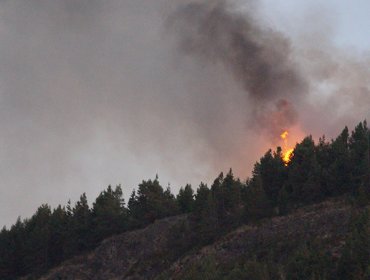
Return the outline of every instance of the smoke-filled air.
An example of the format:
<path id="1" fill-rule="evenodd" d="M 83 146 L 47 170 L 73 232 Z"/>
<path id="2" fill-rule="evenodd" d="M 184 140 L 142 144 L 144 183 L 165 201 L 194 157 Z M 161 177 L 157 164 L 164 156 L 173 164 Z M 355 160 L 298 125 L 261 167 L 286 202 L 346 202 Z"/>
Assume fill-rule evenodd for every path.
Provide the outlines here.
<path id="1" fill-rule="evenodd" d="M 169 184 L 174 192 L 187 183 L 207 182 L 221 171 L 233 168 L 234 174 L 243 179 L 249 176 L 254 164 L 267 149 L 281 146 L 287 152 L 308 133 L 317 140 L 325 131 L 327 139 L 336 136 L 345 125 L 351 127 L 370 116 L 370 51 L 339 43 L 335 39 L 336 19 L 331 17 L 336 2 L 330 1 L 324 6 L 315 1 L 302 1 L 301 18 L 289 11 L 283 12 L 287 1 L 268 1 L 114 0 L 5 0 L 0 2 L 0 130 L 0 179 L 0 224 L 11 224 L 20 215 L 24 217 L 42 203 L 63 204 L 69 199 L 76 200 L 83 191 L 92 199 L 107 185 L 121 184 L 126 198 L 141 180 L 157 174 L 163 186 Z M 290 27 L 289 20 L 298 24 Z"/>

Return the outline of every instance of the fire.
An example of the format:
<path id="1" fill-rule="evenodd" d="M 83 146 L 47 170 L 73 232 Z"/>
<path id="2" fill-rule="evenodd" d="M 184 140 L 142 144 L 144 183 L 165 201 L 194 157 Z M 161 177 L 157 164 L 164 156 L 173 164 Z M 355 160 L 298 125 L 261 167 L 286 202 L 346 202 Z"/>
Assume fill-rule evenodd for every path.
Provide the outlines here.
<path id="1" fill-rule="evenodd" d="M 285 165 L 287 166 L 291 160 L 291 158 L 293 154 L 294 148 L 288 148 L 288 142 L 287 140 L 289 133 L 288 131 L 284 131 L 284 132 L 280 134 L 281 139 L 284 141 L 284 146 L 282 152 L 282 159 Z"/>
<path id="2" fill-rule="evenodd" d="M 292 148 L 289 149 L 283 152 L 283 154 L 282 159 L 285 165 L 287 166 L 290 161 L 291 161 L 291 157 L 293 154 L 294 149 Z"/>
<path id="3" fill-rule="evenodd" d="M 280 136 L 283 140 L 286 140 L 288 135 L 289 135 L 288 131 L 284 131 Z"/>

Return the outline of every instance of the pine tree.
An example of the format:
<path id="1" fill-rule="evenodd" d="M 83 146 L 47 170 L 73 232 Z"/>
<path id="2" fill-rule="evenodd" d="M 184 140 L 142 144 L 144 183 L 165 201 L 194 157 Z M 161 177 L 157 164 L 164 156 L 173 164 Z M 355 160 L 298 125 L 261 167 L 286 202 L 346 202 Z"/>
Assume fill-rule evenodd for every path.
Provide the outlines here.
<path id="1" fill-rule="evenodd" d="M 357 213 L 353 215 L 351 223 L 351 229 L 345 245 L 343 249 L 341 258 L 339 261 L 337 272 L 337 279 L 355 280 L 363 280 L 368 279 L 369 272 L 370 256 L 370 226 L 369 211 L 370 210 L 366 209 L 361 212 Z"/>
<path id="2" fill-rule="evenodd" d="M 129 203 L 129 211 L 134 217 L 132 218 L 139 220 L 141 225 L 145 225 L 152 222 L 156 219 L 163 218 L 172 215 L 177 212 L 177 206 L 175 198 L 172 194 L 169 188 L 164 191 L 158 180 L 158 175 L 155 180 L 142 181 L 137 191 L 132 193 Z"/>
<path id="3" fill-rule="evenodd" d="M 110 185 L 105 191 L 100 193 L 93 204 L 92 211 L 92 222 L 94 226 L 94 240 L 99 241 L 108 236 L 122 232 L 127 228 L 127 211 L 125 207 L 124 200 L 122 196 L 122 189 L 120 185 L 117 185 L 114 191 Z"/>
<path id="4" fill-rule="evenodd" d="M 370 152 L 370 139 L 369 132 L 366 121 L 360 123 L 356 126 L 349 139 L 349 148 L 350 160 L 352 168 L 351 177 L 351 191 L 355 194 L 357 193 L 360 186 L 364 185 L 369 188 Z"/>
<path id="5" fill-rule="evenodd" d="M 50 261 L 51 266 L 55 265 L 59 263 L 63 260 L 68 257 L 66 248 L 68 235 L 68 222 L 69 222 L 67 213 L 64 207 L 60 205 L 52 212 L 50 219 L 50 237 L 49 241 L 50 241 L 49 245 L 50 251 L 49 255 Z"/>
<path id="6" fill-rule="evenodd" d="M 180 188 L 179 193 L 176 198 L 178 205 L 179 208 L 181 213 L 188 213 L 192 211 L 193 210 L 194 198 L 194 192 L 191 186 L 191 185 L 188 184 L 184 187 L 186 188 Z"/>
<path id="7" fill-rule="evenodd" d="M 206 184 L 202 183 L 201 183 L 198 188 L 195 197 L 193 214 L 196 220 L 198 220 L 201 218 L 202 214 L 202 213 L 206 207 L 206 205 L 210 191 Z"/>
<path id="8" fill-rule="evenodd" d="M 302 142 L 296 145 L 292 159 L 288 167 L 288 176 L 287 185 L 292 191 L 291 195 L 293 200 L 297 202 L 301 201 L 304 203 L 308 203 L 317 201 L 323 198 L 323 194 L 320 182 L 320 168 L 317 159 L 315 145 L 311 136 L 305 138 Z"/>
<path id="9" fill-rule="evenodd" d="M 258 175 L 249 182 L 248 186 L 246 199 L 245 204 L 245 211 L 244 218 L 247 222 L 259 220 L 259 219 L 271 216 L 273 214 L 273 210 L 270 202 L 263 188 L 261 179 Z"/>
<path id="10" fill-rule="evenodd" d="M 88 204 L 87 198 L 84 192 L 80 197 L 79 202 L 78 200 L 72 210 L 72 214 L 70 222 L 70 239 L 71 244 L 69 245 L 72 252 L 75 251 L 83 251 L 89 248 L 92 244 L 92 232 L 91 234 L 92 222 L 91 211 Z"/>
<path id="11" fill-rule="evenodd" d="M 34 273 L 40 273 L 45 271 L 50 267 L 49 258 L 50 248 L 49 248 L 51 232 L 50 233 L 50 228 L 51 210 L 49 205 L 44 204 L 38 208 L 36 212 L 29 221 L 26 221 L 25 226 L 25 231 L 27 235 L 25 248 L 25 256 L 24 261 L 26 269 Z"/>
<path id="12" fill-rule="evenodd" d="M 256 164 L 254 174 L 256 174 L 260 177 L 263 188 L 272 206 L 276 206 L 278 201 L 278 196 L 281 189 L 287 177 L 287 173 L 286 168 L 282 159 L 282 152 L 279 146 L 274 154 L 270 149 L 261 159 L 259 163 Z"/>

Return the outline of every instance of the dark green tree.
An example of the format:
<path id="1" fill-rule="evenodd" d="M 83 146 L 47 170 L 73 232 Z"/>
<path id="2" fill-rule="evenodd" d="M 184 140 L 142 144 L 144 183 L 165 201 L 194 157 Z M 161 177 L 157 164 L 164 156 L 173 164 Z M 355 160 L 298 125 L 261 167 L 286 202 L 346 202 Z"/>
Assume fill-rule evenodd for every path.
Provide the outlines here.
<path id="1" fill-rule="evenodd" d="M 301 280 L 324 279 L 328 279 L 333 273 L 333 268 L 330 260 L 328 255 L 320 249 L 320 247 L 309 244 L 305 244 L 292 255 L 286 267 L 286 280 Z"/>
<path id="2" fill-rule="evenodd" d="M 365 209 L 360 212 L 353 215 L 350 227 L 350 232 L 345 245 L 343 249 L 341 258 L 339 261 L 337 272 L 337 279 L 355 280 L 363 280 L 368 279 L 369 274 L 370 270 L 369 263 L 370 265 L 370 225 L 369 210 L 365 208 Z"/>
<path id="3" fill-rule="evenodd" d="M 91 211 L 88 203 L 87 198 L 84 192 L 80 197 L 79 201 L 76 202 L 75 206 L 71 209 L 71 213 L 66 212 L 68 219 L 69 234 L 68 242 L 66 245 L 66 253 L 70 255 L 77 251 L 78 252 L 86 250 L 92 245 L 92 231 L 91 233 L 92 223 Z"/>
<path id="4" fill-rule="evenodd" d="M 331 144 L 331 154 L 332 162 L 330 166 L 328 167 L 327 172 L 330 176 L 326 176 L 326 180 L 328 183 L 328 189 L 329 195 L 341 195 L 350 190 L 351 179 L 351 169 L 352 169 L 349 150 L 349 132 L 347 127 L 341 132 L 341 133 Z"/>
<path id="5" fill-rule="evenodd" d="M 30 220 L 25 222 L 25 232 L 27 236 L 24 250 L 25 252 L 24 262 L 27 270 L 31 272 L 36 274 L 41 273 L 47 270 L 51 266 L 50 259 L 50 247 L 49 249 L 51 232 L 50 226 L 51 212 L 50 205 L 44 204 L 38 208 L 36 212 L 31 218 Z"/>
<path id="6" fill-rule="evenodd" d="M 191 186 L 191 185 L 188 184 L 184 187 L 186 188 L 180 188 L 179 192 L 176 198 L 178 205 L 179 208 L 181 213 L 188 213 L 192 211 L 193 210 L 194 200 L 194 192 Z"/>
<path id="7" fill-rule="evenodd" d="M 323 198 L 323 194 L 320 183 L 320 168 L 317 160 L 315 144 L 311 136 L 304 138 L 302 142 L 296 145 L 292 159 L 288 167 L 288 171 L 287 190 L 291 190 L 291 199 L 298 203 L 299 202 L 307 203 L 317 201 Z"/>
<path id="8" fill-rule="evenodd" d="M 239 179 L 235 179 L 231 168 L 222 181 L 221 188 L 222 191 L 220 192 L 218 197 L 216 196 L 217 201 L 222 201 L 224 207 L 218 210 L 218 217 L 223 226 L 227 227 L 233 227 L 239 225 L 242 219 L 244 209 L 243 206 L 242 194 L 243 190 L 243 185 Z"/>
<path id="9" fill-rule="evenodd" d="M 135 222 L 133 223 L 140 225 L 145 225 L 152 222 L 156 219 L 162 218 L 178 213 L 176 201 L 174 197 L 171 193 L 169 187 L 165 192 L 159 182 L 157 176 L 155 180 L 143 181 L 139 186 L 137 192 L 133 192 L 130 198 L 129 203 L 129 212 Z"/>
<path id="10" fill-rule="evenodd" d="M 201 183 L 198 188 L 195 197 L 193 214 L 196 219 L 200 219 L 202 215 L 202 212 L 205 210 L 209 194 L 210 194 L 210 191 L 206 184 L 202 183 Z"/>
<path id="11" fill-rule="evenodd" d="M 369 132 L 366 121 L 360 123 L 356 126 L 349 139 L 349 150 L 350 160 L 352 168 L 351 177 L 351 190 L 353 193 L 357 193 L 360 186 L 365 186 L 367 190 L 370 186 L 369 184 L 370 178 L 369 176 L 370 172 L 370 137 Z"/>
<path id="12" fill-rule="evenodd" d="M 19 216 L 16 222 L 8 231 L 5 227 L 1 230 L 0 245 L 0 279 L 14 279 L 26 272 L 28 268 L 25 263 L 26 253 L 26 243 L 27 237 L 25 229 L 25 223 L 21 221 Z"/>
<path id="13" fill-rule="evenodd" d="M 274 154 L 270 149 L 261 159 L 259 163 L 256 164 L 254 173 L 259 175 L 264 190 L 272 206 L 276 206 L 278 202 L 278 197 L 279 193 L 282 188 L 285 181 L 287 177 L 287 169 L 282 159 L 282 151 L 279 146 Z"/>
<path id="14" fill-rule="evenodd" d="M 245 199 L 244 218 L 245 222 L 251 222 L 267 217 L 271 216 L 273 214 L 273 210 L 270 201 L 267 196 L 263 187 L 261 178 L 255 175 L 248 183 L 247 187 L 247 191 Z"/>
<path id="15" fill-rule="evenodd" d="M 204 206 L 201 211 L 198 215 L 199 215 L 195 229 L 197 236 L 199 244 L 208 244 L 214 241 L 216 237 L 220 235 L 223 230 L 220 224 L 219 218 L 217 214 L 217 206 L 215 200 L 214 194 L 211 192 L 209 192 Z"/>
<path id="16" fill-rule="evenodd" d="M 104 238 L 108 237 L 108 236 L 122 232 L 127 228 L 127 210 L 125 207 L 122 190 L 121 186 L 119 185 L 113 190 L 111 186 L 110 186 L 104 191 L 100 193 L 93 204 L 92 211 L 92 221 L 94 228 L 94 238 L 95 242 L 98 242 Z"/>
<path id="17" fill-rule="evenodd" d="M 52 212 L 50 219 L 50 225 L 49 252 L 50 265 L 53 266 L 58 264 L 66 258 L 69 257 L 67 249 L 68 240 L 69 218 L 65 209 L 65 208 L 60 205 Z"/>

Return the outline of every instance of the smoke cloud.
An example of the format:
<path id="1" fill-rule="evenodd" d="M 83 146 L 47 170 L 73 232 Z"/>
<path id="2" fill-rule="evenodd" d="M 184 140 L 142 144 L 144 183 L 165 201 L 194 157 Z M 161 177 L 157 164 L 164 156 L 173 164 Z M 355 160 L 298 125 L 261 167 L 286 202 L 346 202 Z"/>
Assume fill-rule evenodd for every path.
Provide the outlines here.
<path id="1" fill-rule="evenodd" d="M 218 1 L 214 3 L 209 1 L 200 3 L 192 3 L 183 5 L 169 18 L 168 25 L 178 36 L 178 46 L 180 51 L 188 55 L 193 55 L 200 59 L 214 64 L 221 63 L 225 68 L 243 88 L 246 94 L 246 98 L 253 110 L 252 117 L 248 120 L 258 129 L 264 128 L 273 140 L 279 137 L 280 133 L 296 122 L 296 110 L 291 102 L 300 98 L 308 92 L 308 86 L 294 62 L 290 42 L 281 33 L 259 25 L 258 21 L 245 11 L 241 14 L 225 1 Z"/>
<path id="2" fill-rule="evenodd" d="M 313 45 L 320 32 L 312 32 L 309 38 L 291 38 L 260 20 L 257 1 L 245 1 L 242 10 L 240 3 L 228 1 L 110 0 L 7 0 L 0 3 L 0 127 L 2 136 L 0 140 L 0 224 L 12 224 L 18 215 L 28 217 L 41 203 L 64 204 L 70 198 L 74 201 L 85 191 L 90 201 L 107 185 L 121 183 L 126 197 L 141 180 L 158 175 L 165 187 L 170 181 L 173 192 L 189 181 L 194 187 L 201 181 L 209 181 L 221 171 L 232 167 L 236 175 L 245 178 L 249 175 L 254 163 L 268 148 L 277 144 L 276 139 L 282 130 L 298 126 L 301 131 L 319 136 L 324 132 L 334 137 L 345 124 L 350 126 L 369 116 L 369 60 L 336 49 L 328 38 L 320 39 L 320 45 Z"/>

